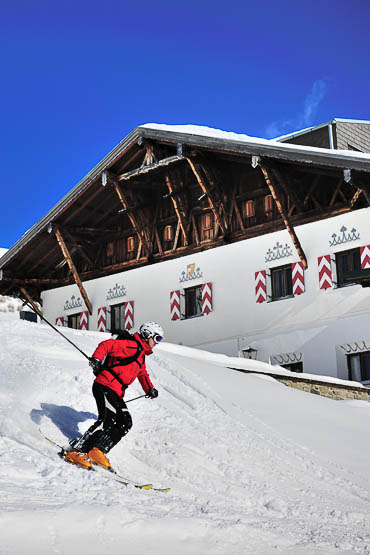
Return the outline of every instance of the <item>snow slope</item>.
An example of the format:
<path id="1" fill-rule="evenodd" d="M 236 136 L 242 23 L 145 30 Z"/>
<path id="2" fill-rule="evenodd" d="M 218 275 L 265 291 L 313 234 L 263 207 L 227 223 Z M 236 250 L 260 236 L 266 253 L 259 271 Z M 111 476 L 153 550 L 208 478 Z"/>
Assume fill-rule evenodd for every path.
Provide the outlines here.
<path id="1" fill-rule="evenodd" d="M 120 486 L 98 474 L 78 469 L 61 461 L 53 449 L 39 434 L 38 428 L 63 443 L 85 430 L 95 417 L 95 405 L 90 391 L 92 374 L 84 358 L 48 326 L 18 320 L 13 314 L 0 314 L 0 555 L 67 553 L 82 550 L 90 555 L 194 554 L 255 555 L 327 555 L 370 552 L 370 452 L 368 438 L 370 426 L 370 404 L 363 402 L 337 402 L 288 388 L 265 375 L 247 375 L 226 369 L 209 354 L 169 344 L 160 345 L 148 360 L 149 371 L 161 394 L 156 400 L 140 399 L 128 405 L 134 420 L 134 428 L 110 454 L 111 461 L 126 475 L 137 480 L 172 487 L 172 493 L 161 493 Z M 64 333 L 89 355 L 105 334 L 64 329 Z M 132 385 L 126 399 L 141 395 L 140 385 Z"/>

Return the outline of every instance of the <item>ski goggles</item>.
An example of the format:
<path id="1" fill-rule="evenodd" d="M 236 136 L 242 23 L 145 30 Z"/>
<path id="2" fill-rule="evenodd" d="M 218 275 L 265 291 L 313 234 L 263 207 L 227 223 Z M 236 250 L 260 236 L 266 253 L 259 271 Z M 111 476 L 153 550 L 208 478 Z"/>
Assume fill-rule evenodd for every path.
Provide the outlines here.
<path id="1" fill-rule="evenodd" d="M 157 334 L 153 335 L 152 337 L 156 344 L 157 343 L 161 342 L 163 339 L 163 337 L 161 335 Z"/>

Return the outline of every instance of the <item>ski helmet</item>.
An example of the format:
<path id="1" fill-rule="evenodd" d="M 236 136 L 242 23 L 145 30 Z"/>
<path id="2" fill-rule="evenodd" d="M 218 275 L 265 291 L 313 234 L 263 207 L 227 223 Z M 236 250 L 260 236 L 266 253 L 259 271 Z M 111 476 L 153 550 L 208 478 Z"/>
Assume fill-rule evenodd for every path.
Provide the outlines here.
<path id="1" fill-rule="evenodd" d="M 162 341 L 164 334 L 163 329 L 157 322 L 149 321 L 144 323 L 140 326 L 139 333 L 143 339 L 148 340 L 151 336 L 155 342 L 158 343 Z"/>

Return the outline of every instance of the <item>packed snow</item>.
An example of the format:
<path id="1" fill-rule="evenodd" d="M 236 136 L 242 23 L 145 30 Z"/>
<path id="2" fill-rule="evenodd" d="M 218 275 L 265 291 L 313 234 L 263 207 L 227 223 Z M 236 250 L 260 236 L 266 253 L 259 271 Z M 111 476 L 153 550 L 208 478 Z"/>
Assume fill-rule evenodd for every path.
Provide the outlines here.
<path id="1" fill-rule="evenodd" d="M 85 431 L 95 418 L 96 408 L 91 392 L 92 374 L 85 358 L 47 325 L 19 320 L 16 314 L 0 314 L 0 548 L 1 555 L 88 553 L 92 555 L 160 555 L 271 555 L 337 555 L 370 553 L 370 452 L 368 438 L 370 426 L 370 403 L 355 401 L 335 401 L 286 387 L 267 375 L 245 374 L 228 369 L 231 360 L 214 360 L 214 355 L 175 345 L 161 344 L 147 360 L 149 372 L 159 392 L 158 399 L 140 399 L 128 404 L 134 421 L 133 429 L 110 453 L 111 462 L 125 475 L 140 482 L 150 482 L 159 487 L 171 486 L 171 493 L 140 490 L 120 485 L 100 474 L 80 469 L 61 460 L 56 451 L 40 434 L 38 429 L 62 444 Z M 88 355 L 108 334 L 64 329 L 63 333 Z M 126 400 L 142 394 L 139 384 L 133 384 L 127 392 Z"/>

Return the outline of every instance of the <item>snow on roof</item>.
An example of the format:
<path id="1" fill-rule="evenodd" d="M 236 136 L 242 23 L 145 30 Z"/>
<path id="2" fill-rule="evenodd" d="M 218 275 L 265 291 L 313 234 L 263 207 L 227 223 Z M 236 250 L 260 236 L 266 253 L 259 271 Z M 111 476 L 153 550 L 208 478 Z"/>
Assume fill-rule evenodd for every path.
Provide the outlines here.
<path id="1" fill-rule="evenodd" d="M 370 161 L 370 154 L 350 150 L 328 149 L 318 147 L 285 143 L 279 141 L 282 137 L 275 139 L 266 139 L 250 136 L 246 134 L 237 133 L 204 126 L 189 124 L 177 125 L 173 125 L 153 123 L 147 123 L 138 127 L 168 132 L 173 132 L 212 138 L 228 141 L 233 141 L 254 144 L 258 144 L 271 147 L 273 145 L 281 150 L 300 151 L 319 153 L 335 157 L 342 154 L 348 157 L 359 158 Z M 308 130 L 315 128 L 306 128 Z M 296 133 L 290 134 L 295 135 Z"/>
<path id="2" fill-rule="evenodd" d="M 1 248 L 0 246 L 0 258 L 9 250 L 5 248 Z"/>

